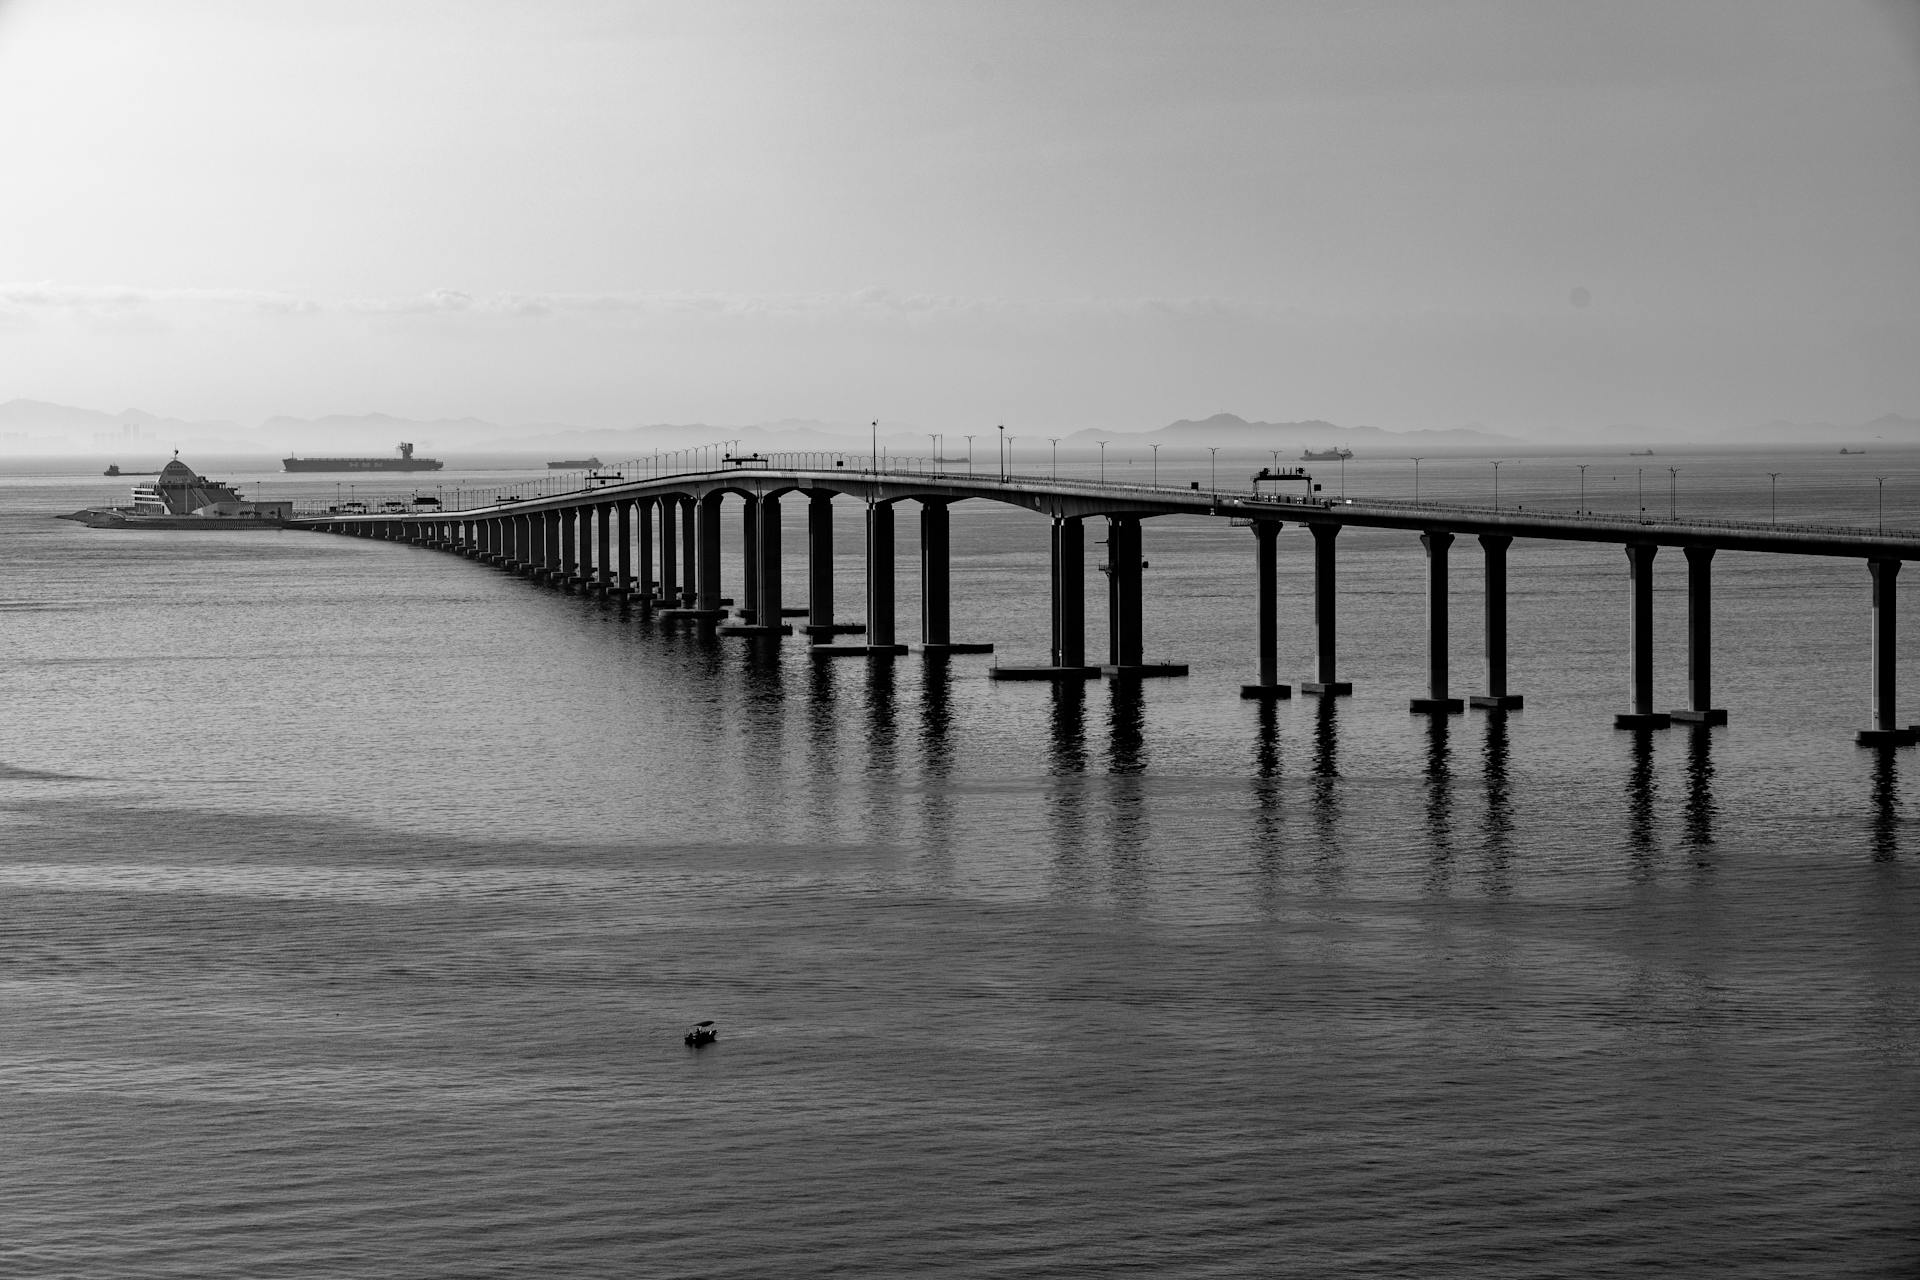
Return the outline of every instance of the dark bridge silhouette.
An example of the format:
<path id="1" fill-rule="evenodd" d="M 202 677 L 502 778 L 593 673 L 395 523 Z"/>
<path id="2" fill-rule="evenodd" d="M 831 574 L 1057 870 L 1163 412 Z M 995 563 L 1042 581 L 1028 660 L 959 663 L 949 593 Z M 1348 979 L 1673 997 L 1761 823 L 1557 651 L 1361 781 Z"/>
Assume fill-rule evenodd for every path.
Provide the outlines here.
<path id="1" fill-rule="evenodd" d="M 1052 644 L 1048 665 L 993 668 L 995 678 L 1048 680 L 1185 675 L 1185 665 L 1146 663 L 1142 627 L 1143 522 L 1156 516 L 1189 515 L 1231 520 L 1253 533 L 1258 607 L 1257 680 L 1241 688 L 1245 698 L 1287 698 L 1294 688 L 1278 679 L 1277 533 L 1290 521 L 1313 535 L 1315 672 L 1300 690 L 1325 697 L 1349 694 L 1337 666 L 1337 538 L 1350 525 L 1417 533 L 1427 555 L 1428 674 L 1426 696 L 1410 700 L 1413 713 L 1450 714 L 1470 705 L 1503 711 L 1524 703 L 1507 685 L 1507 552 L 1515 538 L 1614 543 L 1623 547 L 1629 563 L 1629 710 L 1614 717 L 1617 728 L 1659 729 L 1676 720 L 1713 724 L 1727 721 L 1712 699 L 1712 560 L 1720 550 L 1844 557 L 1866 562 L 1871 590 L 1871 726 L 1857 735 L 1861 745 L 1911 745 L 1920 728 L 1898 725 L 1895 714 L 1896 580 L 1902 561 L 1920 558 L 1920 536 L 1843 527 L 1622 517 L 1433 503 L 1323 498 L 1303 471 L 1264 474 L 1244 493 L 995 473 L 976 476 L 839 455 L 719 457 L 701 469 L 636 477 L 591 475 L 575 490 L 520 499 L 494 494 L 454 510 L 307 513 L 292 523 L 326 532 L 402 541 L 457 553 L 570 589 L 622 598 L 730 636 L 791 635 L 787 616 L 802 617 L 817 657 L 988 652 L 992 645 L 953 640 L 949 575 L 949 507 L 976 498 L 1027 508 L 1052 520 Z M 1653 707 L 1652 566 L 1662 547 L 1680 548 L 1688 566 L 1688 707 L 1665 712 Z M 1465 700 L 1452 695 L 1448 660 L 1449 552 L 1461 536 L 1477 537 L 1484 557 L 1485 690 Z M 865 503 L 866 620 L 846 625 L 835 619 L 832 547 L 834 496 Z M 922 613 L 918 645 L 896 642 L 894 507 L 905 500 L 919 506 Z M 1103 663 L 1089 663 L 1085 646 L 1084 521 L 1107 521 L 1108 652 Z M 785 607 L 780 509 L 789 494 L 808 500 L 807 605 Z M 740 607 L 729 615 L 720 577 L 723 503 L 740 497 L 746 553 Z"/>

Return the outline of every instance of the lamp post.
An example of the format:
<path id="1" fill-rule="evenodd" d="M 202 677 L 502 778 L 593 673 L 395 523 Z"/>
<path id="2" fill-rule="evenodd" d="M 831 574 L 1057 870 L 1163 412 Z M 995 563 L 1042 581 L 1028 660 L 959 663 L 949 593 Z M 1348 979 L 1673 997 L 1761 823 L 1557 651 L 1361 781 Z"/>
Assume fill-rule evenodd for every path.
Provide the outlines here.
<path id="1" fill-rule="evenodd" d="M 1052 478 L 1057 482 L 1057 451 L 1058 437 L 1048 437 L 1051 447 L 1051 470 Z"/>
<path id="2" fill-rule="evenodd" d="M 1646 510 L 1644 502 L 1644 468 L 1636 468 L 1636 497 L 1639 514 L 1639 520 L 1642 524 L 1646 523 Z"/>
<path id="3" fill-rule="evenodd" d="M 1414 478 L 1413 495 L 1415 503 L 1419 501 L 1419 468 L 1423 457 L 1415 456 L 1410 459 L 1414 465 Z"/>
<path id="4" fill-rule="evenodd" d="M 871 424 L 870 446 L 872 451 L 870 458 L 870 470 L 878 472 L 877 420 L 873 420 Z"/>
<path id="5" fill-rule="evenodd" d="M 1157 452 L 1161 445 L 1160 443 L 1150 443 L 1149 447 L 1152 451 L 1152 483 L 1157 488 Z"/>
<path id="6" fill-rule="evenodd" d="M 1491 463 L 1493 470 L 1493 505 L 1495 510 L 1499 510 L 1498 483 L 1499 468 L 1502 464 L 1502 460 L 1495 460 Z"/>
<path id="7" fill-rule="evenodd" d="M 1576 464 L 1579 472 L 1579 501 L 1576 514 L 1584 514 L 1584 482 L 1585 470 L 1592 464 Z"/>
<path id="8" fill-rule="evenodd" d="M 1668 469 L 1670 473 L 1670 503 L 1669 520 L 1677 520 L 1677 480 L 1678 468 L 1670 466 Z"/>
<path id="9" fill-rule="evenodd" d="M 1014 466 L 1013 453 L 1014 436 L 1008 434 L 1006 441 L 1007 477 L 1009 481 L 1013 478 L 1013 470 Z"/>
<path id="10" fill-rule="evenodd" d="M 1099 440 L 1097 443 L 1099 447 L 1099 467 L 1098 474 L 1100 482 L 1104 485 L 1104 450 L 1108 442 L 1107 440 Z"/>
<path id="11" fill-rule="evenodd" d="M 972 441 L 975 437 L 971 434 L 967 434 L 963 437 L 967 441 L 968 447 L 967 460 L 969 476 L 973 475 Z"/>
<path id="12" fill-rule="evenodd" d="M 1876 475 L 1878 503 L 1878 531 L 1884 534 L 1884 482 L 1887 477 L 1883 475 Z"/>
<path id="13" fill-rule="evenodd" d="M 940 468 L 940 449 L 939 442 L 940 438 L 938 433 L 929 433 L 930 443 L 932 447 L 936 473 L 938 473 Z"/>
<path id="14" fill-rule="evenodd" d="M 997 426 L 997 469 L 1000 479 L 1004 482 L 1007 476 L 1005 433 L 1004 423 Z"/>
<path id="15" fill-rule="evenodd" d="M 1774 472 L 1768 472 L 1771 484 L 1770 505 L 1770 524 L 1777 525 L 1777 480 L 1780 473 Z"/>
<path id="16" fill-rule="evenodd" d="M 1210 458 L 1210 491 L 1217 494 L 1217 446 L 1209 446 Z"/>

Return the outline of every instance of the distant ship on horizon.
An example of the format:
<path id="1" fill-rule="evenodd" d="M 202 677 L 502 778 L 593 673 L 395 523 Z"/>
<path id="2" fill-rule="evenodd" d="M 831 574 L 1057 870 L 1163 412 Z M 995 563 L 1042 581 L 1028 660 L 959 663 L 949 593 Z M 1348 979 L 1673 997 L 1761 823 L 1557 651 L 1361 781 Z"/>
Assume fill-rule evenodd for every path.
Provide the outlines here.
<path id="1" fill-rule="evenodd" d="M 549 470 L 595 470 L 604 465 L 596 456 L 583 459 L 549 460 L 546 464 Z"/>
<path id="2" fill-rule="evenodd" d="M 403 472 L 443 469 L 444 463 L 440 460 L 415 456 L 413 443 L 402 442 L 397 447 L 397 455 L 392 457 L 338 458 L 307 458 L 289 457 L 283 460 L 283 469 L 287 472 L 398 471 Z"/>
<path id="3" fill-rule="evenodd" d="M 1304 461 L 1343 461 L 1354 457 L 1353 452 L 1349 449 L 1337 446 L 1329 449 L 1317 450 L 1309 448 L 1303 451 L 1301 456 Z"/>

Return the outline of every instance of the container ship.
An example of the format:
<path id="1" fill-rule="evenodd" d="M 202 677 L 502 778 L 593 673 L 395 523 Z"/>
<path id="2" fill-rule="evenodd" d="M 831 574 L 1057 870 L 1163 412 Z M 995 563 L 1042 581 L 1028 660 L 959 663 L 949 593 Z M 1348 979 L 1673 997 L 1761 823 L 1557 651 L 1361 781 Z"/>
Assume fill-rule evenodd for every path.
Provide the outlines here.
<path id="1" fill-rule="evenodd" d="M 285 472 L 336 472 L 387 471 L 410 472 L 442 469 L 444 464 L 441 460 L 414 456 L 414 444 L 402 442 L 397 447 L 397 457 L 337 458 L 306 458 L 288 457 L 282 461 Z"/>
<path id="2" fill-rule="evenodd" d="M 1301 456 L 1303 460 L 1312 461 L 1343 461 L 1354 456 L 1352 450 L 1337 446 L 1332 448 L 1320 450 L 1306 449 Z"/>
<path id="3" fill-rule="evenodd" d="M 592 470 L 600 468 L 603 464 L 596 456 L 582 459 L 549 460 L 546 465 L 551 470 Z"/>

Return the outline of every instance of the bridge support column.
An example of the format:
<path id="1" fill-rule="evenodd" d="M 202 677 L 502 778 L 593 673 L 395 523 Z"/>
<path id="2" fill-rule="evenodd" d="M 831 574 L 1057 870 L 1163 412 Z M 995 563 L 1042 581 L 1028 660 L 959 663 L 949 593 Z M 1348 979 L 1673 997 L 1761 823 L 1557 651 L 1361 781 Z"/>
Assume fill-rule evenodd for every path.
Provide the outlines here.
<path id="1" fill-rule="evenodd" d="M 1727 724 L 1727 710 L 1712 707 L 1711 672 L 1711 566 L 1716 548 L 1709 546 L 1689 546 L 1682 549 L 1688 564 L 1687 642 L 1689 706 L 1670 712 L 1671 720 L 1712 725 Z"/>
<path id="2" fill-rule="evenodd" d="M 1430 530 L 1419 537 L 1426 553 L 1427 571 L 1428 693 L 1426 697 L 1410 699 L 1410 712 L 1424 714 L 1448 714 L 1465 710 L 1463 700 L 1449 697 L 1449 640 L 1448 551 L 1456 536 L 1449 531 Z"/>
<path id="3" fill-rule="evenodd" d="M 687 592 L 694 592 L 696 582 L 700 581 L 697 559 L 700 552 L 711 546 L 713 564 L 714 602 L 709 608 L 718 610 L 720 554 L 719 529 L 720 508 L 718 496 L 715 495 L 710 543 L 706 539 L 704 530 L 697 529 L 703 513 L 703 503 L 690 496 L 679 499 L 681 526 L 681 576 Z"/>
<path id="4" fill-rule="evenodd" d="M 1670 727 L 1671 716 L 1653 711 L 1653 637 L 1652 568 L 1658 545 L 1650 543 L 1631 543 L 1624 547 L 1629 561 L 1631 595 L 1630 610 L 1630 682 L 1633 711 L 1615 716 L 1615 727 L 1627 729 L 1664 729 Z"/>
<path id="5" fill-rule="evenodd" d="M 617 515 L 616 535 L 618 544 L 616 575 L 616 592 L 623 598 L 630 595 L 633 582 L 632 567 L 632 514 L 638 502 L 623 499 L 615 504 Z"/>
<path id="6" fill-rule="evenodd" d="M 895 643 L 895 512 L 892 503 L 875 502 L 870 504 L 867 515 L 867 643 L 865 647 L 870 654 L 891 654 L 907 652 L 905 646 Z"/>
<path id="7" fill-rule="evenodd" d="M 679 498 L 668 494 L 659 500 L 660 538 L 660 597 L 662 605 L 669 609 L 679 607 L 681 603 L 677 538 Z"/>
<path id="8" fill-rule="evenodd" d="M 724 624 L 719 628 L 721 634 L 741 636 L 780 636 L 792 634 L 792 627 L 783 623 L 782 586 L 782 536 L 780 503 L 777 494 L 746 499 L 749 517 L 745 524 L 749 537 L 743 558 L 748 565 L 746 607 L 740 611 L 743 620 Z"/>
<path id="9" fill-rule="evenodd" d="M 1036 667 L 997 666 L 990 668 L 990 677 L 997 680 L 1082 680 L 1100 675 L 1100 667 L 1086 665 L 1085 638 L 1084 526 L 1081 518 L 1056 516 L 1051 523 L 1051 665 Z"/>
<path id="10" fill-rule="evenodd" d="M 1109 590 L 1109 662 L 1100 668 L 1105 675 L 1131 678 L 1187 675 L 1186 664 L 1147 664 L 1144 660 L 1143 613 L 1143 569 L 1147 566 L 1142 554 L 1141 517 L 1134 515 L 1113 515 L 1108 517 L 1108 561 L 1105 567 Z"/>
<path id="11" fill-rule="evenodd" d="M 816 490 L 809 493 L 808 522 L 809 607 L 808 622 L 801 629 L 807 635 L 830 637 L 837 634 L 864 632 L 864 623 L 838 624 L 834 622 L 833 496 L 831 492 Z"/>
<path id="12" fill-rule="evenodd" d="M 542 580 L 553 581 L 564 574 L 564 563 L 562 549 L 562 515 L 557 509 L 543 513 L 543 532 L 544 542 Z"/>
<path id="13" fill-rule="evenodd" d="M 694 587 L 693 608 L 710 617 L 717 617 L 722 613 L 721 536 L 724 495 L 716 490 L 697 499 L 683 499 L 682 510 L 684 572 L 690 585 Z"/>
<path id="14" fill-rule="evenodd" d="M 1292 693 L 1292 686 L 1278 682 L 1278 607 L 1277 540 L 1283 523 L 1272 520 L 1255 520 L 1251 526 L 1256 540 L 1256 598 L 1258 683 L 1241 686 L 1241 698 L 1271 700 L 1289 699 Z"/>
<path id="15" fill-rule="evenodd" d="M 1507 691 L 1507 578 L 1506 555 L 1512 540 L 1508 535 L 1484 534 L 1478 537 L 1484 552 L 1485 574 L 1485 593 L 1483 609 L 1486 693 L 1472 696 L 1469 700 L 1472 707 L 1498 710 L 1521 709 L 1525 698 Z"/>
<path id="16" fill-rule="evenodd" d="M 1911 746 L 1920 735 L 1916 727 L 1900 728 L 1895 725 L 1896 691 L 1896 583 L 1901 561 L 1890 559 L 1868 560 L 1872 586 L 1871 695 L 1874 723 L 1873 728 L 1858 732 L 1857 743 L 1869 746 Z"/>
<path id="17" fill-rule="evenodd" d="M 596 504 L 597 520 L 596 589 L 603 594 L 609 594 L 615 587 L 612 553 L 612 529 L 615 505 L 619 507 L 623 537 L 625 524 L 625 502 L 617 504 L 605 503 Z M 621 547 L 621 557 L 624 562 L 625 549 L 624 540 Z M 624 564 L 620 581 L 624 585 Z"/>
<path id="18" fill-rule="evenodd" d="M 584 593 L 591 593 L 595 571 L 594 552 L 594 508 L 589 505 L 569 509 L 569 530 L 568 547 L 576 553 L 576 560 L 570 571 L 570 585 L 575 585 Z"/>
<path id="19" fill-rule="evenodd" d="M 1316 678 L 1300 684 L 1302 692 L 1332 696 L 1346 696 L 1352 693 L 1352 683 L 1336 680 L 1336 570 L 1335 541 L 1342 527 L 1338 524 L 1309 522 L 1308 527 L 1314 541 L 1314 614 L 1316 649 Z"/>
<path id="20" fill-rule="evenodd" d="M 740 621 L 751 624 L 758 621 L 759 574 L 760 560 L 758 528 L 761 504 L 756 496 L 747 496 L 742 505 L 742 565 L 743 573 L 742 590 L 737 612 Z"/>
<path id="21" fill-rule="evenodd" d="M 638 533 L 637 565 L 639 572 L 637 587 L 639 598 L 650 607 L 656 602 L 654 519 L 661 504 L 651 497 L 641 497 L 635 503 L 635 514 Z"/>
<path id="22" fill-rule="evenodd" d="M 920 539 L 922 592 L 921 641 L 914 649 L 927 654 L 990 653 L 994 647 L 989 643 L 953 643 L 951 636 L 950 535 L 949 504 L 943 500 L 927 498 L 920 500 Z"/>

